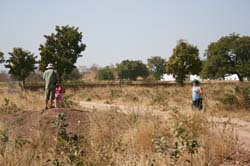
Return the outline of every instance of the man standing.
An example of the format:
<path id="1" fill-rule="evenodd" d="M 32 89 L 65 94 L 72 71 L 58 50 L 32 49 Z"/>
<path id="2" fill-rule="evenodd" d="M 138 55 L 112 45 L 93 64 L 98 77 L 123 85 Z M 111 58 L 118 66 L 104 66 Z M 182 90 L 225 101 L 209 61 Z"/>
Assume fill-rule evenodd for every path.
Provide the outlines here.
<path id="1" fill-rule="evenodd" d="M 45 97 L 46 105 L 45 109 L 48 109 L 48 104 L 49 100 L 51 101 L 50 104 L 50 108 L 55 108 L 54 105 L 55 95 L 55 91 L 56 85 L 59 80 L 57 72 L 53 69 L 53 64 L 49 63 L 47 67 L 46 66 L 46 70 L 43 75 L 43 79 L 45 82 Z"/>

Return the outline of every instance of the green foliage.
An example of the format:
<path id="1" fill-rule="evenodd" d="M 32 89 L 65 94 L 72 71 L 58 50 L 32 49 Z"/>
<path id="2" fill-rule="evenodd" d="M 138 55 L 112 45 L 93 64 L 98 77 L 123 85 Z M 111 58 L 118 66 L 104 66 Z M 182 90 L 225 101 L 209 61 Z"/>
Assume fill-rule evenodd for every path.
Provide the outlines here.
<path id="1" fill-rule="evenodd" d="M 81 75 L 78 69 L 76 68 L 74 68 L 71 73 L 68 74 L 64 73 L 62 77 L 63 80 L 79 80 L 81 77 Z"/>
<path id="2" fill-rule="evenodd" d="M 39 49 L 41 57 L 41 59 L 39 62 L 39 68 L 42 72 L 43 71 L 45 70 L 48 63 L 53 63 L 60 77 L 61 78 L 64 73 L 68 74 L 72 72 L 72 71 L 75 67 L 74 65 L 79 57 L 82 57 L 81 52 L 85 51 L 86 45 L 82 43 L 82 33 L 78 32 L 78 28 L 76 27 L 71 27 L 67 25 L 68 26 L 56 26 L 55 31 L 56 29 L 56 33 L 53 33 L 49 35 L 45 35 L 46 41 L 44 45 L 40 45 Z"/>
<path id="3" fill-rule="evenodd" d="M 117 70 L 118 76 L 121 80 L 122 79 L 136 80 L 139 76 L 144 78 L 145 79 L 149 74 L 149 72 L 146 65 L 141 61 L 137 60 L 136 61 L 132 60 L 125 60 L 118 64 L 117 65 Z"/>
<path id="4" fill-rule="evenodd" d="M 77 103 L 73 101 L 72 96 L 73 98 L 73 94 L 69 94 L 71 95 L 65 95 L 63 99 L 63 103 L 62 107 L 65 108 L 71 108 L 77 105 Z"/>
<path id="5" fill-rule="evenodd" d="M 182 40 L 179 40 L 176 47 L 173 51 L 173 52 L 172 56 L 169 59 L 166 66 L 166 72 L 173 75 L 177 82 L 178 83 L 181 85 L 183 85 L 185 79 L 188 74 L 199 74 L 199 73 L 201 70 L 201 65 L 202 63 L 199 57 L 199 51 L 197 47 L 190 44 Z"/>
<path id="6" fill-rule="evenodd" d="M 217 99 L 222 102 L 224 104 L 229 106 L 238 105 L 239 103 L 237 98 L 235 94 L 226 93 L 221 97 Z"/>
<path id="7" fill-rule="evenodd" d="M 166 138 L 162 136 L 161 136 L 154 138 L 152 141 L 153 144 L 156 151 L 156 152 L 164 154 L 166 153 L 169 147 L 167 144 Z"/>
<path id="8" fill-rule="evenodd" d="M 245 87 L 241 87 L 237 86 L 232 91 L 228 91 L 228 92 L 223 94 L 223 95 L 218 97 L 218 100 L 226 106 L 239 108 L 243 108 L 247 110 L 249 110 L 250 108 L 250 88 L 249 86 Z"/>
<path id="9" fill-rule="evenodd" d="M 76 134 L 71 134 L 67 133 L 66 127 L 69 125 L 66 122 L 66 115 L 65 113 L 61 113 L 59 114 L 58 114 L 57 118 L 53 123 L 57 129 L 57 140 L 56 151 L 58 155 L 65 154 L 63 155 L 67 156 L 67 163 L 64 162 L 57 159 L 56 158 L 53 162 L 54 165 L 65 165 L 63 164 L 70 165 L 75 165 L 79 166 L 83 165 L 83 162 L 81 160 L 82 155 L 84 154 L 81 145 L 81 140 L 82 142 L 84 138 L 79 136 Z"/>
<path id="10" fill-rule="evenodd" d="M 150 74 L 154 77 L 155 80 L 160 80 L 163 74 L 165 73 L 166 63 L 165 59 L 164 59 L 159 56 L 154 56 L 150 58 L 147 61 Z"/>
<path id="11" fill-rule="evenodd" d="M 241 91 L 242 98 L 243 100 L 243 104 L 244 108 L 249 109 L 250 109 L 250 87 L 245 87 L 247 88 L 243 88 Z"/>
<path id="12" fill-rule="evenodd" d="M 24 84 L 25 82 L 25 78 L 30 75 L 31 72 L 35 72 L 34 71 L 37 67 L 35 66 L 37 57 L 32 54 L 31 52 L 23 50 L 22 48 L 15 48 L 12 50 L 14 51 L 9 53 L 10 57 L 6 62 L 5 67 L 8 68 L 9 68 L 9 74 L 10 74 L 19 81 L 22 81 Z"/>
<path id="13" fill-rule="evenodd" d="M 250 76 L 250 37 L 248 36 L 244 36 L 240 37 L 240 36 L 236 34 L 232 34 L 227 36 L 221 37 L 218 41 L 214 42 L 209 45 L 205 55 L 207 59 L 204 65 L 202 70 L 201 75 L 204 78 L 218 78 L 223 77 L 227 74 L 237 74 L 239 78 L 240 81 L 243 81 L 243 77 L 247 77 Z"/>
<path id="14" fill-rule="evenodd" d="M 171 114 L 172 116 L 172 122 L 170 122 L 174 125 L 170 128 L 171 132 L 171 135 L 162 136 L 158 136 L 153 139 L 152 141 L 156 152 L 161 153 L 165 155 L 169 155 L 172 159 L 173 160 L 173 164 L 176 165 L 177 164 L 180 157 L 181 156 L 186 153 L 190 155 L 191 157 L 191 161 L 189 161 L 192 165 L 193 161 L 192 162 L 193 154 L 199 153 L 198 152 L 201 147 L 202 143 L 200 139 L 201 135 L 205 133 L 206 129 L 206 125 L 207 123 L 205 117 L 200 114 L 195 114 L 191 116 L 179 113 L 178 111 L 174 110 L 175 112 Z"/>
<path id="15" fill-rule="evenodd" d="M 199 138 L 203 133 L 206 129 L 206 123 L 205 117 L 197 113 L 189 117 L 185 115 L 181 114 L 177 112 L 177 113 L 172 114 L 173 122 L 173 124 L 172 131 L 175 138 L 174 149 L 173 147 L 172 151 L 171 155 L 175 160 L 179 158 L 179 157 L 183 151 L 187 151 L 191 156 L 196 153 L 198 153 L 198 150 L 201 146 L 201 142 Z M 191 163 L 193 162 L 192 160 Z"/>
<path id="16" fill-rule="evenodd" d="M 97 79 L 100 80 L 114 80 L 115 78 L 113 69 L 108 66 L 104 67 L 106 68 L 100 69 L 97 71 Z"/>
<path id="17" fill-rule="evenodd" d="M 3 54 L 0 50 L 0 63 L 4 63 L 5 61 L 4 56 L 4 52 Z"/>

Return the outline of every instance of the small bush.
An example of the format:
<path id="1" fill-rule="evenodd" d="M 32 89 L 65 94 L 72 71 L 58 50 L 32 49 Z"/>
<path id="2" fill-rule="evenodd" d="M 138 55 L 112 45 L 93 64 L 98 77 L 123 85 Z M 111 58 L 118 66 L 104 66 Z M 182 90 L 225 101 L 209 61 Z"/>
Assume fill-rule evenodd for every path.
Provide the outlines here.
<path id="1" fill-rule="evenodd" d="M 107 67 L 104 68 L 97 71 L 97 79 L 100 80 L 114 80 L 115 77 L 114 76 L 113 68 L 112 70 L 111 68 L 107 66 Z"/>
<path id="2" fill-rule="evenodd" d="M 228 91 L 230 92 L 225 93 L 217 99 L 221 102 L 226 106 L 232 107 L 243 108 L 247 110 L 249 110 L 250 108 L 250 87 L 242 87 L 236 86 L 233 91 Z"/>
<path id="3" fill-rule="evenodd" d="M 63 164 L 70 165 L 75 165 L 79 166 L 83 165 L 81 158 L 83 154 L 83 147 L 80 146 L 81 140 L 84 138 L 74 133 L 68 133 L 66 129 L 66 128 L 68 125 L 66 122 L 66 117 L 65 113 L 60 113 L 57 117 L 57 118 L 53 123 L 57 129 L 57 136 L 56 153 L 59 155 L 63 154 L 68 157 L 66 161 L 60 161 L 57 159 L 56 158 L 53 162 L 54 165 L 65 165 Z"/>
<path id="4" fill-rule="evenodd" d="M 65 95 L 63 99 L 63 108 L 71 108 L 78 105 L 77 104 L 77 103 L 72 100 L 73 94 L 69 95 Z"/>
<path id="5" fill-rule="evenodd" d="M 224 94 L 224 96 L 220 97 L 219 100 L 225 105 L 233 106 L 234 105 L 238 105 L 239 103 L 236 95 L 234 94 Z"/>
<path id="6" fill-rule="evenodd" d="M 250 107 L 250 87 L 245 87 L 247 88 L 243 88 L 241 92 L 242 93 L 243 101 L 243 106 L 247 109 L 249 109 Z"/>

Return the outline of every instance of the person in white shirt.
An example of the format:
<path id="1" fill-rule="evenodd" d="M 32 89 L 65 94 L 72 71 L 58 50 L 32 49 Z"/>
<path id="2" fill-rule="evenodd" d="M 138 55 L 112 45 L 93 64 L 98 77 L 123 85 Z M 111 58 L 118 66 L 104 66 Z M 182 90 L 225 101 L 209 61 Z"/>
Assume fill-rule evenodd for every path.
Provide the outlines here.
<path id="1" fill-rule="evenodd" d="M 195 79 L 192 82 L 193 85 L 192 90 L 192 105 L 193 109 L 195 109 L 201 111 L 203 107 L 202 102 L 202 96 L 203 92 L 201 87 L 199 85 L 199 81 Z"/>

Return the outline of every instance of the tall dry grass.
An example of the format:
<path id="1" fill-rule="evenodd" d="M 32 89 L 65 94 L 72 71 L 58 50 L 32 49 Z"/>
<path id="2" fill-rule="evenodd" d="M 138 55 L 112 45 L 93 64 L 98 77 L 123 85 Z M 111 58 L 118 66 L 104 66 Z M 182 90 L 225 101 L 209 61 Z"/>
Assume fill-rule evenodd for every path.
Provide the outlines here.
<path id="1" fill-rule="evenodd" d="M 203 114 L 190 112 L 186 115 L 179 112 L 172 112 L 172 120 L 166 120 L 156 116 L 133 114 L 123 114 L 113 110 L 104 113 L 94 112 L 89 115 L 89 125 L 88 132 L 79 137 L 78 143 L 79 149 L 77 154 L 74 150 L 75 144 L 69 144 L 67 145 L 60 143 L 61 141 L 56 134 L 52 135 L 41 133 L 33 138 L 28 140 L 14 137 L 9 137 L 6 129 L 0 132 L 1 140 L 0 138 L 1 146 L 0 165 L 4 165 L 8 166 L 13 165 L 81 165 L 121 165 L 126 166 L 137 165 L 141 166 L 181 165 L 217 165 L 222 162 L 225 158 L 230 157 L 231 153 L 237 150 L 237 144 L 236 139 L 231 131 L 222 129 L 221 132 L 209 132 L 217 129 L 209 123 Z M 70 155 L 77 157 L 77 160 L 70 161 Z M 198 146 L 192 147 L 190 143 L 196 141 Z M 59 145 L 65 148 L 57 150 Z M 178 142 L 179 148 L 175 147 Z"/>
<path id="2" fill-rule="evenodd" d="M 137 105 L 137 110 L 129 114 L 124 114 L 113 108 L 107 111 L 97 110 L 90 110 L 88 130 L 89 131 L 78 137 L 77 146 L 68 142 L 62 143 L 56 134 L 41 133 L 28 140 L 9 135 L 7 126 L 2 125 L 0 128 L 0 165 L 12 166 L 17 165 L 83 165 L 89 166 L 122 165 L 126 166 L 135 165 L 143 166 L 180 165 L 218 165 L 226 159 L 231 157 L 232 153 L 239 150 L 239 146 L 237 142 L 237 138 L 232 127 L 228 124 L 222 127 L 206 119 L 210 115 L 221 115 L 225 112 L 235 112 L 235 110 L 229 110 L 217 100 L 217 97 L 232 89 L 232 85 L 204 85 L 204 113 L 194 112 L 191 110 L 190 93 L 191 86 L 166 88 L 162 87 L 151 88 L 139 87 L 125 87 L 89 88 L 77 90 L 67 90 L 67 94 L 74 94 L 73 98 L 75 102 L 83 100 L 93 102 L 97 101 L 105 103 L 114 103 L 129 106 Z M 4 90 L 0 98 L 0 102 L 1 108 L 4 108 L 4 113 L 11 113 L 13 110 L 18 111 L 39 111 L 43 108 L 44 102 L 44 91 L 19 91 L 11 94 Z M 168 112 L 170 117 L 164 118 L 154 115 L 136 113 L 145 107 L 149 109 Z M 6 99 L 8 99 L 9 103 L 6 108 Z M 58 145 L 63 146 L 58 151 Z"/>

